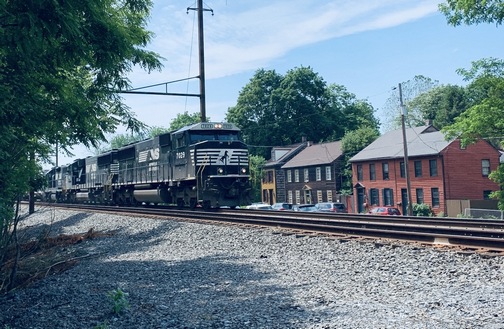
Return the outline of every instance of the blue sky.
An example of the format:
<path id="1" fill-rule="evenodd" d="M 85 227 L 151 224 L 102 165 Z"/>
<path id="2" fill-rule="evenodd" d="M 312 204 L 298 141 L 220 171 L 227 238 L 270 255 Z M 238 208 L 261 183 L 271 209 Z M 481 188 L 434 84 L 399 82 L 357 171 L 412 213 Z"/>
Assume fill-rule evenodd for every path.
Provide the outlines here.
<path id="1" fill-rule="evenodd" d="M 447 25 L 445 17 L 438 12 L 439 0 L 264 0 L 206 0 L 204 7 L 213 11 L 204 13 L 206 83 L 206 114 L 214 121 L 224 121 L 228 107 L 235 105 L 240 91 L 259 68 L 271 69 L 283 74 L 295 67 L 310 66 L 328 83 L 343 85 L 359 99 L 367 99 L 376 110 L 376 115 L 383 122 L 387 120 L 381 110 L 393 87 L 418 75 L 423 75 L 444 84 L 464 84 L 456 69 L 470 67 L 472 61 L 487 57 L 502 58 L 504 53 L 503 29 L 490 24 L 454 27 Z M 186 12 L 186 7 L 196 7 L 196 0 L 154 0 L 154 6 L 148 28 L 156 34 L 148 48 L 165 58 L 162 72 L 146 73 L 136 68 L 129 77 L 134 88 L 187 78 L 198 75 L 197 25 L 195 11 Z M 199 99 L 169 96 L 124 95 L 125 101 L 139 119 L 151 126 L 167 127 L 172 119 L 182 112 L 199 113 Z M 198 93 L 198 80 L 170 85 L 168 92 Z M 75 147 L 76 156 L 82 157 L 93 153 L 80 147 Z M 66 161 L 60 156 L 60 165 Z"/>

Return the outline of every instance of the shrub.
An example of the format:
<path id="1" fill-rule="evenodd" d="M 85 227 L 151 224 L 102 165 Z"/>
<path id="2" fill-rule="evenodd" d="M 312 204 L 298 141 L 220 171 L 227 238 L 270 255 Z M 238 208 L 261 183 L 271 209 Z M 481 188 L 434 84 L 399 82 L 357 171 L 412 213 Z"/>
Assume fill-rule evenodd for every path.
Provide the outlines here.
<path id="1" fill-rule="evenodd" d="M 434 214 L 431 208 L 428 204 L 418 204 L 414 203 L 413 206 L 413 214 L 416 216 L 427 216 L 432 217 Z"/>

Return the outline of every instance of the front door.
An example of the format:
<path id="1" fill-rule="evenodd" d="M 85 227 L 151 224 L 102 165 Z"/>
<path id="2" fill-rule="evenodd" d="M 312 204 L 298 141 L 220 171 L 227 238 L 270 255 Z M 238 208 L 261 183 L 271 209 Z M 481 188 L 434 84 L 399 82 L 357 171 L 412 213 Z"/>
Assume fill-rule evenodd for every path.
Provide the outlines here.
<path id="1" fill-rule="evenodd" d="M 311 190 L 304 190 L 305 194 L 304 199 L 305 197 L 305 203 L 310 204 L 312 203 L 312 199 Z"/>
<path id="2" fill-rule="evenodd" d="M 365 200 L 365 189 L 362 187 L 358 187 L 356 188 L 357 194 L 357 213 L 363 213 L 365 210 L 365 204 L 364 206 Z"/>

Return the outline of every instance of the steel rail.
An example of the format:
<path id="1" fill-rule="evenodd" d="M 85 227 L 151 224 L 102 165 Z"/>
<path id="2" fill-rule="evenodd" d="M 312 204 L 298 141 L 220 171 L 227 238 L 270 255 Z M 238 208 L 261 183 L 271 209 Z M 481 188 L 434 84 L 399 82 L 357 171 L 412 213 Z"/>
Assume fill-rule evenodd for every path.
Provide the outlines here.
<path id="1" fill-rule="evenodd" d="M 130 207 L 124 208 L 93 205 L 60 205 L 74 210 L 93 211 L 102 211 L 139 216 L 147 215 L 165 218 L 182 218 L 194 220 L 199 220 L 269 227 L 300 232 L 307 232 L 358 237 L 377 238 L 384 238 L 431 244 L 459 246 L 467 248 L 477 248 L 495 251 L 504 251 L 504 221 L 491 221 L 436 218 L 400 216 L 396 217 L 361 215 L 310 213 L 283 211 L 240 210 L 221 209 L 209 212 L 189 210 L 176 210 L 161 208 L 140 207 L 134 208 Z"/>

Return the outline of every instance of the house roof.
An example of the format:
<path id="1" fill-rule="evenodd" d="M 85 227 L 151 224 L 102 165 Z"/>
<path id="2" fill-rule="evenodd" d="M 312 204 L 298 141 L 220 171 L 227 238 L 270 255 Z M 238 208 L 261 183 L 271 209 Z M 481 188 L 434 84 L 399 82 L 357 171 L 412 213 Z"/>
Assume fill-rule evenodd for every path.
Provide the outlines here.
<path id="1" fill-rule="evenodd" d="M 276 150 L 280 150 L 285 152 L 280 158 L 276 159 L 271 159 L 264 164 L 263 167 L 272 167 L 283 164 L 293 157 L 294 156 L 308 144 L 304 142 L 302 143 L 296 144 L 288 146 L 284 146 L 274 147 L 272 151 L 272 155 L 275 151 Z"/>
<path id="2" fill-rule="evenodd" d="M 418 127 L 408 128 L 405 130 L 408 152 L 408 157 L 426 156 L 438 154 L 449 145 L 453 141 L 447 141 L 442 133 L 431 125 Z M 404 158 L 403 143 L 403 138 L 402 129 L 387 132 L 350 159 L 350 162 L 362 161 L 379 159 Z"/>
<path id="3" fill-rule="evenodd" d="M 283 164 L 282 169 L 300 167 L 315 165 L 329 164 L 333 162 L 342 155 L 341 142 L 337 141 L 335 142 L 325 143 L 313 145 L 308 146 L 284 165 Z"/>

